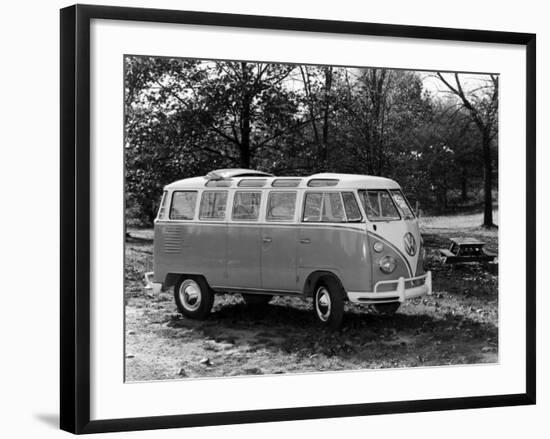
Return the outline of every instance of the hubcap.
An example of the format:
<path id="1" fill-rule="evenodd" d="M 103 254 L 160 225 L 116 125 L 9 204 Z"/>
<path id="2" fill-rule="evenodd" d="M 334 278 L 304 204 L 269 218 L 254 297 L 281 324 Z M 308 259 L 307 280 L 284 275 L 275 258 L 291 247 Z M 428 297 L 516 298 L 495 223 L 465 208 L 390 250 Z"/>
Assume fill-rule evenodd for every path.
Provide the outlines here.
<path id="1" fill-rule="evenodd" d="M 180 286 L 179 291 L 179 295 L 180 301 L 182 305 L 186 310 L 191 311 L 196 311 L 199 307 L 201 303 L 202 296 L 200 287 L 195 281 L 190 279 L 186 279 Z"/>
<path id="2" fill-rule="evenodd" d="M 330 296 L 328 290 L 324 287 L 320 287 L 317 291 L 315 297 L 315 309 L 318 316 L 321 321 L 325 322 L 329 319 L 331 311 L 331 301 Z"/>

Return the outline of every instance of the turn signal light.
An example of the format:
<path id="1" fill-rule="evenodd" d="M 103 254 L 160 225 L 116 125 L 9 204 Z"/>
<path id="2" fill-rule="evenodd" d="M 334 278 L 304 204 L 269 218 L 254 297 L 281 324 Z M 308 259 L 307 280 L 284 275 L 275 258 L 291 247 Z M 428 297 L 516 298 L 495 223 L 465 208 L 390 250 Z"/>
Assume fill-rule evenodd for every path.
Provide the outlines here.
<path id="1" fill-rule="evenodd" d="M 383 251 L 384 249 L 384 244 L 382 242 L 378 241 L 374 243 L 373 247 L 375 251 L 379 253 Z"/>

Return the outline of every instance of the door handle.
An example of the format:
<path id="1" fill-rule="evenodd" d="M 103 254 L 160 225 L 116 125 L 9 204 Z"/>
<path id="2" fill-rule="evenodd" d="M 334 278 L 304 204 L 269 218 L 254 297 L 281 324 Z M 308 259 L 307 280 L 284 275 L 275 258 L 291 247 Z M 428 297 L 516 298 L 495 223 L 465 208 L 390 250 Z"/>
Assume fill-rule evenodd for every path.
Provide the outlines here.
<path id="1" fill-rule="evenodd" d="M 300 243 L 305 244 L 310 244 L 311 242 L 312 241 L 308 238 L 303 238 L 305 239 L 300 239 Z"/>
<path id="2" fill-rule="evenodd" d="M 264 243 L 270 243 L 272 242 L 272 238 L 270 237 L 264 237 L 263 240 Z"/>

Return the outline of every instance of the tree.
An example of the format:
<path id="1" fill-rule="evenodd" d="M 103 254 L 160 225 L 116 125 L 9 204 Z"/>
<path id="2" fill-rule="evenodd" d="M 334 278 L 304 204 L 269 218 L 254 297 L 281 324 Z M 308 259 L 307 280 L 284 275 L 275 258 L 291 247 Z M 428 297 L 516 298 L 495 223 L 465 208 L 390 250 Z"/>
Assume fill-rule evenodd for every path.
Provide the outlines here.
<path id="1" fill-rule="evenodd" d="M 498 76 L 494 75 L 490 75 L 490 79 L 488 85 L 480 87 L 472 91 L 466 92 L 461 81 L 458 73 L 453 73 L 454 82 L 444 77 L 444 74 L 438 72 L 437 76 L 450 92 L 458 98 L 461 104 L 467 111 L 471 119 L 477 127 L 481 138 L 482 152 L 482 157 L 484 168 L 484 215 L 483 226 L 488 228 L 496 227 L 493 221 L 492 191 L 493 187 L 493 169 L 491 145 L 498 132 Z"/>
<path id="2" fill-rule="evenodd" d="M 413 201 L 421 201 L 424 210 L 452 209 L 465 204 L 469 195 L 473 204 L 477 201 L 476 193 L 483 194 L 485 162 L 477 157 L 484 151 L 479 133 L 481 126 L 491 139 L 490 162 L 496 157 L 494 148 L 496 125 L 488 87 L 472 92 L 442 76 L 460 95 L 452 100 L 426 93 L 422 75 L 418 72 L 373 68 L 349 68 L 330 66 L 301 66 L 267 63 L 127 56 L 125 60 L 125 141 L 126 203 L 131 215 L 148 224 L 154 218 L 163 186 L 175 180 L 205 174 L 215 168 L 244 167 L 269 171 L 277 175 L 308 175 L 321 171 L 380 175 L 398 180 Z M 470 106 L 461 101 L 460 89 Z"/>
<path id="3" fill-rule="evenodd" d="M 319 170 L 327 170 L 329 152 L 329 133 L 331 121 L 330 118 L 335 106 L 336 97 L 333 92 L 333 85 L 335 70 L 332 66 L 313 67 L 308 65 L 299 67 L 303 83 L 304 96 L 305 104 L 307 107 L 311 125 L 313 131 L 316 147 L 316 157 Z M 321 129 L 317 126 L 321 123 Z"/>
<path id="4" fill-rule="evenodd" d="M 408 165 L 405 157 L 410 158 L 411 151 L 419 146 L 417 132 L 419 127 L 424 125 L 431 116 L 431 106 L 429 96 L 424 96 L 422 82 L 417 73 L 384 69 L 346 69 L 342 86 L 344 95 L 345 121 L 340 125 L 348 131 L 349 142 L 353 151 L 355 166 L 362 173 L 392 177 L 409 176 Z"/>
<path id="5" fill-rule="evenodd" d="M 238 62 L 216 62 L 211 68 L 208 79 L 203 82 L 201 91 L 202 105 L 199 109 L 203 126 L 208 126 L 219 136 L 237 147 L 240 167 L 249 168 L 254 162 L 254 156 L 263 148 L 268 148 L 271 141 L 280 136 L 292 125 L 291 115 L 296 111 L 293 93 L 282 85 L 295 66 L 278 64 Z"/>
<path id="6" fill-rule="evenodd" d="M 346 72 L 346 107 L 349 118 L 349 125 L 356 135 L 357 146 L 362 146 L 358 152 L 368 174 L 379 175 L 383 173 L 384 159 L 384 150 L 385 130 L 391 104 L 390 99 L 390 94 L 393 72 L 386 69 L 361 69 L 356 72 Z"/>

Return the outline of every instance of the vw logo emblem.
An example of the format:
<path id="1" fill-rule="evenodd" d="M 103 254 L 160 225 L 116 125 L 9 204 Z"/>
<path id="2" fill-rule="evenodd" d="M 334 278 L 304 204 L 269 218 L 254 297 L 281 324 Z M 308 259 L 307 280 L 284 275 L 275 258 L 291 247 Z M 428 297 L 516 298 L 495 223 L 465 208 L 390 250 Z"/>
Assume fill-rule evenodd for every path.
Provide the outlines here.
<path id="1" fill-rule="evenodd" d="M 407 233 L 404 237 L 404 241 L 405 249 L 410 256 L 414 256 L 416 253 L 416 242 L 414 237 L 411 233 Z"/>

